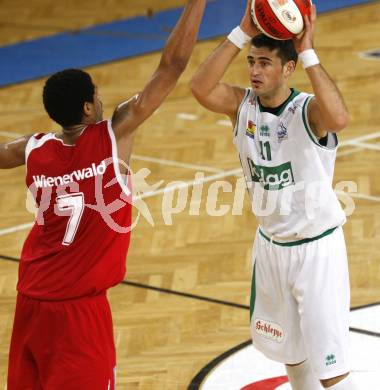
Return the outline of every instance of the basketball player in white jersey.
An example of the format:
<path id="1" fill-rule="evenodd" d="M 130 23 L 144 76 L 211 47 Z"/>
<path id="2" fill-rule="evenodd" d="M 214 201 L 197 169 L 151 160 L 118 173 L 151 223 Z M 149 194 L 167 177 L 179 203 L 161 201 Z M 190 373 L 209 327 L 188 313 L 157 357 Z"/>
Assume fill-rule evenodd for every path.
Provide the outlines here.
<path id="1" fill-rule="evenodd" d="M 190 85 L 195 98 L 209 110 L 228 115 L 233 123 L 233 140 L 238 152 L 259 226 L 254 245 L 251 312 L 252 343 L 268 357 L 285 364 L 293 390 L 313 390 L 325 388 L 337 390 L 357 390 L 349 371 L 348 352 L 349 327 L 348 322 L 350 294 L 346 249 L 341 225 L 345 223 L 345 215 L 332 188 L 332 183 L 337 144 L 336 133 L 346 127 L 349 119 L 346 107 L 338 88 L 321 65 L 313 48 L 313 39 L 317 12 L 313 6 L 311 17 L 305 17 L 306 28 L 303 35 L 291 41 L 278 41 L 259 33 L 250 16 L 251 4 L 249 0 L 240 27 L 235 28 L 224 42 L 215 49 L 194 75 Z M 252 87 L 244 89 L 221 82 L 223 75 L 245 44 L 250 43 L 247 72 Z M 314 91 L 314 95 L 299 92 L 289 87 L 288 82 L 295 69 L 298 58 L 306 70 Z"/>

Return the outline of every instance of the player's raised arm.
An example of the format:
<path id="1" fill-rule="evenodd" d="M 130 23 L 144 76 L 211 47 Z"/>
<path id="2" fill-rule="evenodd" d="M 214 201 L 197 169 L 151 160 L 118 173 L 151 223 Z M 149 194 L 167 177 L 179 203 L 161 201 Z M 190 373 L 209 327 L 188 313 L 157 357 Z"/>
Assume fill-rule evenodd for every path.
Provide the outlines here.
<path id="1" fill-rule="evenodd" d="M 245 44 L 249 42 L 251 38 L 259 33 L 253 22 L 250 14 L 251 6 L 251 0 L 248 0 L 245 12 L 239 27 L 235 28 L 224 42 L 220 45 L 214 51 L 199 68 L 191 80 L 190 85 L 193 94 L 199 102 L 201 104 L 208 109 L 215 112 L 227 114 L 235 122 L 238 108 L 245 92 L 243 88 L 235 87 L 221 82 L 222 78 L 232 61 L 239 53 Z"/>
<path id="2" fill-rule="evenodd" d="M 27 142 L 28 142 L 29 136 L 25 136 L 12 141 L 5 143 L 0 143 L 0 168 L 5 169 L 14 168 L 25 164 L 25 150 Z"/>
<path id="3" fill-rule="evenodd" d="M 118 106 L 114 113 L 112 120 L 112 125 L 117 139 L 127 137 L 146 119 L 158 108 L 167 96 L 173 89 L 187 65 L 197 38 L 199 28 L 204 11 L 206 0 L 188 0 L 181 16 L 170 36 L 164 48 L 160 62 L 157 68 L 151 78 L 142 91 L 132 98 Z"/>
<path id="4" fill-rule="evenodd" d="M 326 71 L 321 65 L 313 47 L 313 39 L 316 20 L 316 8 L 313 4 L 310 19 L 307 15 L 305 18 L 305 30 L 302 36 L 294 39 L 295 47 L 299 55 L 299 58 L 311 82 L 315 96 L 309 105 L 308 116 L 310 125 L 316 136 L 323 137 L 329 132 L 338 132 L 347 126 L 349 119 L 349 115 L 342 96 L 338 88 Z"/>

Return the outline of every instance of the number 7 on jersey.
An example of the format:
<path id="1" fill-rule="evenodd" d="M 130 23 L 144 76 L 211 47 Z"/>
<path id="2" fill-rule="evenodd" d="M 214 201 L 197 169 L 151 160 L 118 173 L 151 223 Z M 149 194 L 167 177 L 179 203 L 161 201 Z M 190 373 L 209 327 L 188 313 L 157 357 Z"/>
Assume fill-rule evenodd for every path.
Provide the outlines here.
<path id="1" fill-rule="evenodd" d="M 62 244 L 67 246 L 72 243 L 75 237 L 81 219 L 83 214 L 84 206 L 84 193 L 75 193 L 56 197 L 58 211 L 65 211 L 70 210 L 71 214 L 67 225 L 65 235 Z"/>

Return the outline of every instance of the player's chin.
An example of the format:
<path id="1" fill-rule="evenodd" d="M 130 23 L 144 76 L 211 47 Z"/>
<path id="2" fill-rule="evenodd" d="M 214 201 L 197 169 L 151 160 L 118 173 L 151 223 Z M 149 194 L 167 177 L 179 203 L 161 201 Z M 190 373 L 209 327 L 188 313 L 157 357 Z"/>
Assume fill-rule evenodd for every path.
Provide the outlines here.
<path id="1" fill-rule="evenodd" d="M 256 96 L 259 96 L 265 93 L 265 91 L 264 87 L 262 83 L 251 83 L 252 90 L 255 92 Z"/>

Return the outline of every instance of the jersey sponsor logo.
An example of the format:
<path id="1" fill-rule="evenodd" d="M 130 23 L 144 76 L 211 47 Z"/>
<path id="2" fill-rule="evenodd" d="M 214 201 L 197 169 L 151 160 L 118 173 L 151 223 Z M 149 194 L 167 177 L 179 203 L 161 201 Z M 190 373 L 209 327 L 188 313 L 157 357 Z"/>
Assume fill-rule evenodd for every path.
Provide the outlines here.
<path id="1" fill-rule="evenodd" d="M 274 167 L 268 167 L 257 165 L 249 158 L 248 159 L 249 165 L 251 173 L 252 181 L 260 183 L 264 188 L 266 190 L 280 190 L 284 188 L 295 184 L 291 161 Z"/>
<path id="2" fill-rule="evenodd" d="M 271 322 L 259 319 L 258 318 L 255 322 L 254 328 L 257 334 L 258 334 L 266 338 L 277 342 L 280 343 L 283 341 L 284 337 L 284 332 L 281 326 L 278 324 Z"/>
<path id="3" fill-rule="evenodd" d="M 269 126 L 265 125 L 262 125 L 260 128 L 260 136 L 265 137 L 269 137 L 270 135 L 270 130 Z"/>
<path id="4" fill-rule="evenodd" d="M 78 182 L 78 181 L 98 176 L 99 175 L 103 175 L 106 169 L 106 163 L 104 159 L 99 165 L 92 163 L 91 167 L 84 168 L 80 170 L 76 170 L 68 174 L 61 176 L 51 177 L 47 177 L 44 175 L 39 175 L 33 176 L 33 180 L 35 184 L 36 188 L 43 188 L 57 186 L 66 185 L 72 182 Z"/>
<path id="5" fill-rule="evenodd" d="M 292 115 L 296 115 L 295 114 L 298 108 L 301 108 L 301 106 L 293 101 L 292 100 L 291 104 L 288 109 L 288 112 L 292 114 Z"/>
<path id="6" fill-rule="evenodd" d="M 255 134 L 256 130 L 256 125 L 252 122 L 254 121 L 248 120 L 247 126 L 246 133 L 247 136 L 254 139 Z"/>
<path id="7" fill-rule="evenodd" d="M 287 139 L 288 139 L 288 132 L 286 126 L 281 122 L 279 126 L 279 128 L 277 132 L 277 137 L 279 142 L 281 142 Z"/>
<path id="8" fill-rule="evenodd" d="M 334 354 L 330 354 L 326 356 L 325 360 L 326 366 L 330 366 L 331 365 L 336 364 L 337 360 L 336 362 L 336 356 Z"/>

